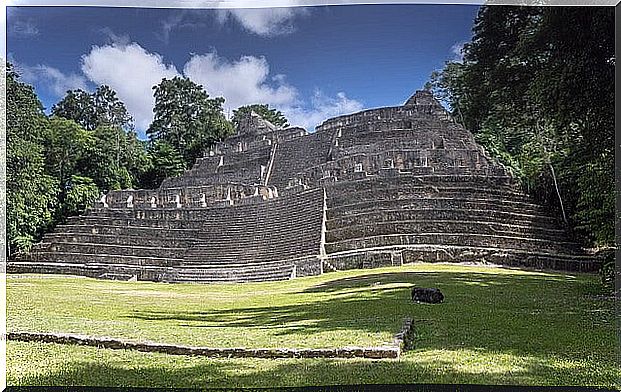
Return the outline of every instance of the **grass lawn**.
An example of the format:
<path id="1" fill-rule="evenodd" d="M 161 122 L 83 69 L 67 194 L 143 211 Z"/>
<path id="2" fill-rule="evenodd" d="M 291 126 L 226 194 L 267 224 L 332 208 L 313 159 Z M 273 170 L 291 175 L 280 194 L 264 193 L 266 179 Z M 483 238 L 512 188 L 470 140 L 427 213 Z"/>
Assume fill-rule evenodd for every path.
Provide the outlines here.
<path id="1" fill-rule="evenodd" d="M 191 386 L 196 387 L 282 386 L 372 383 L 476 383 L 489 384 L 621 386 L 613 300 L 598 298 L 601 288 L 596 275 L 538 272 L 462 265 L 420 264 L 395 268 L 347 271 L 283 282 L 233 285 L 202 285 L 101 281 L 87 278 L 34 275 L 7 277 L 7 327 L 8 331 L 65 332 L 139 340 L 219 347 L 311 347 L 374 346 L 390 342 L 407 316 L 413 317 L 416 336 L 414 348 L 398 360 L 252 359 L 212 359 L 39 343 L 7 342 L 7 380 L 9 385 Z M 437 305 L 414 304 L 409 298 L 411 286 L 439 287 L 445 294 L 445 303 Z"/>

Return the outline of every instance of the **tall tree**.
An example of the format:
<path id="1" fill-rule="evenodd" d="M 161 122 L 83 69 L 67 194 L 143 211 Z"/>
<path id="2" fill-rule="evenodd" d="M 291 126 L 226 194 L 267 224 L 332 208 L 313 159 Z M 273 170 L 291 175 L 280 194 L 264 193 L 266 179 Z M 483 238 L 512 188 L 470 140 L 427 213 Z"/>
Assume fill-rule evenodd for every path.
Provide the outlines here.
<path id="1" fill-rule="evenodd" d="M 211 99 L 202 86 L 193 82 L 187 78 L 175 77 L 171 79 L 163 79 L 158 85 L 153 87 L 155 100 L 154 113 L 154 120 L 148 129 L 147 134 L 152 142 L 158 141 L 165 142 L 183 156 L 187 167 L 194 163 L 197 158 L 202 156 L 203 152 L 216 142 L 231 134 L 233 129 L 231 124 L 224 116 L 222 106 L 224 98 L 215 98 Z"/>
<path id="2" fill-rule="evenodd" d="M 261 116 L 264 119 L 277 126 L 281 127 L 285 127 L 289 125 L 287 119 L 283 113 L 273 108 L 270 108 L 268 104 L 254 104 L 250 105 L 242 106 L 237 109 L 233 111 L 233 115 L 231 120 L 236 127 L 240 125 L 240 120 L 245 116 L 251 112 L 254 112 Z"/>
<path id="3" fill-rule="evenodd" d="M 10 256 L 14 251 L 27 250 L 40 233 L 52 222 L 54 209 L 57 204 L 58 183 L 56 179 L 45 172 L 45 160 L 42 146 L 47 130 L 47 120 L 44 115 L 41 103 L 36 96 L 32 87 L 20 81 L 11 64 L 7 64 L 6 84 L 7 90 L 7 176 L 6 180 L 7 214 L 7 252 Z"/>
<path id="4" fill-rule="evenodd" d="M 100 85 L 92 95 L 80 89 L 68 91 L 66 96 L 52 107 L 52 115 L 69 119 L 74 121 L 89 131 L 93 131 L 100 126 L 116 126 L 127 129 L 133 129 L 133 119 L 129 114 L 123 102 L 118 99 L 116 92 L 106 85 Z"/>

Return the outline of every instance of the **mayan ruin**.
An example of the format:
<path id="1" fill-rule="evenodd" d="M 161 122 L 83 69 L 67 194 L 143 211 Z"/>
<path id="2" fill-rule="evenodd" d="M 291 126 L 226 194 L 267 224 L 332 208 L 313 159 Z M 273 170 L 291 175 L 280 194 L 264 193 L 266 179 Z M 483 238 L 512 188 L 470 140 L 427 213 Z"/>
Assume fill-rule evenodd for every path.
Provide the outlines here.
<path id="1" fill-rule="evenodd" d="M 512 176 L 476 143 L 471 133 L 455 122 L 428 91 L 418 91 L 402 106 L 373 109 L 325 120 L 312 134 L 298 127 L 279 129 L 252 112 L 233 136 L 218 144 L 182 176 L 166 179 L 158 189 L 112 191 L 84 215 L 74 217 L 45 236 L 41 243 L 9 264 L 9 271 L 71 274 L 110 279 L 174 282 L 236 282 L 282 280 L 340 270 L 394 266 L 421 261 L 495 263 L 501 265 L 588 272 L 597 270 L 596 263 L 571 242 L 549 214 L 518 189 Z"/>

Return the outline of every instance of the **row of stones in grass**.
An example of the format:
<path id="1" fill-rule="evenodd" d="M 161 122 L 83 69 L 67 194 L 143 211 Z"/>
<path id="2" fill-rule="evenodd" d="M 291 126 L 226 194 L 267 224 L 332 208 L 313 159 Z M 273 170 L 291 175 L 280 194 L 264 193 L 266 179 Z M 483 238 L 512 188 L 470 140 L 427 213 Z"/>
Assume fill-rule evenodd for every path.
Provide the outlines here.
<path id="1" fill-rule="evenodd" d="M 401 221 L 413 221 L 422 220 L 435 221 L 450 220 L 466 222 L 470 221 L 483 222 L 490 224 L 515 224 L 523 226 L 529 226 L 548 229 L 553 229 L 557 228 L 555 219 L 550 217 L 538 215 L 524 214 L 495 210 L 441 209 L 416 209 L 402 209 L 371 211 L 354 214 L 327 220 L 326 225 L 327 230 L 338 229 L 355 225 L 370 225 L 378 223 Z"/>
<path id="2" fill-rule="evenodd" d="M 542 270 L 559 270 L 579 272 L 595 272 L 599 270 L 601 263 L 592 257 L 576 255 L 556 255 L 518 250 L 509 250 L 505 249 L 462 246 L 425 245 L 423 246 L 405 246 L 358 250 L 344 252 L 328 255 L 326 261 L 339 270 L 387 267 L 411 263 L 428 262 L 469 263 L 492 264 L 510 267 L 530 268 Z"/>
<path id="3" fill-rule="evenodd" d="M 442 233 L 427 233 L 380 235 L 349 239 L 325 244 L 325 249 L 327 254 L 352 250 L 370 248 L 390 246 L 413 245 L 467 246 L 472 247 L 482 247 L 503 249 L 509 252 L 515 250 L 567 255 L 580 254 L 580 249 L 570 242 L 551 241 L 537 238 L 513 237 L 506 237 L 495 235 L 444 232 Z"/>
<path id="4" fill-rule="evenodd" d="M 153 352 L 176 355 L 203 356 L 217 358 L 264 358 L 268 359 L 287 358 L 357 358 L 380 359 L 395 359 L 399 358 L 401 351 L 400 347 L 393 345 L 374 347 L 352 347 L 311 349 L 313 348 L 221 348 L 199 347 L 149 342 L 136 342 L 105 337 L 95 337 L 73 334 L 25 332 L 10 332 L 6 335 L 8 340 L 91 346 L 100 348 L 132 350 L 147 352 Z"/>
<path id="5" fill-rule="evenodd" d="M 295 277 L 318 275 L 323 272 L 322 266 L 322 262 L 317 256 L 311 256 L 278 261 L 260 262 L 253 260 L 245 263 L 237 262 L 230 263 L 223 265 L 201 263 L 201 264 L 184 261 L 167 274 L 164 280 L 171 282 L 195 282 L 199 283 L 232 282 L 248 282 L 267 281 L 286 280 Z"/>
<path id="6" fill-rule="evenodd" d="M 566 233 L 562 230 L 512 224 L 496 223 L 490 223 L 482 221 L 428 220 L 414 220 L 412 221 L 395 221 L 366 224 L 358 224 L 330 230 L 326 232 L 325 242 L 334 242 L 354 238 L 360 238 L 372 236 L 396 234 L 418 234 L 447 232 L 452 233 L 464 233 L 505 236 L 521 238 L 538 238 L 553 241 L 561 241 L 566 240 Z"/>
<path id="7" fill-rule="evenodd" d="M 545 216 L 546 212 L 541 206 L 535 205 L 526 205 L 518 203 L 497 200 L 460 198 L 418 197 L 415 195 L 403 195 L 400 199 L 378 200 L 360 200 L 351 204 L 337 207 L 328 208 L 328 219 L 377 210 L 420 209 L 437 209 L 442 210 L 446 209 L 467 210 L 497 210 L 514 213 Z"/>

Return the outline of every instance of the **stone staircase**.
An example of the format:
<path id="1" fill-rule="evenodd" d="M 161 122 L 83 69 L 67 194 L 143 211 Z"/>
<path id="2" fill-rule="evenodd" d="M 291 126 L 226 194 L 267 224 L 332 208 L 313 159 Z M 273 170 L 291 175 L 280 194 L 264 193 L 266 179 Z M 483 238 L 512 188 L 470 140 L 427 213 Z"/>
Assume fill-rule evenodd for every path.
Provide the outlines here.
<path id="1" fill-rule="evenodd" d="M 300 128 L 278 129 L 253 113 L 241 124 L 237 134 L 218 144 L 180 177 L 166 179 L 159 189 L 113 191 L 84 215 L 70 218 L 42 239 L 29 254 L 22 254 L 8 263 L 8 271 L 74 274 L 108 279 L 211 283 L 283 280 L 344 269 L 394 266 L 421 261 L 491 263 L 511 266 L 593 272 L 600 264 L 571 242 L 559 222 L 544 209 L 519 190 L 507 169 L 492 159 L 468 131 L 455 122 L 427 91 L 414 94 L 403 106 L 372 109 L 327 120 L 311 134 Z"/>

